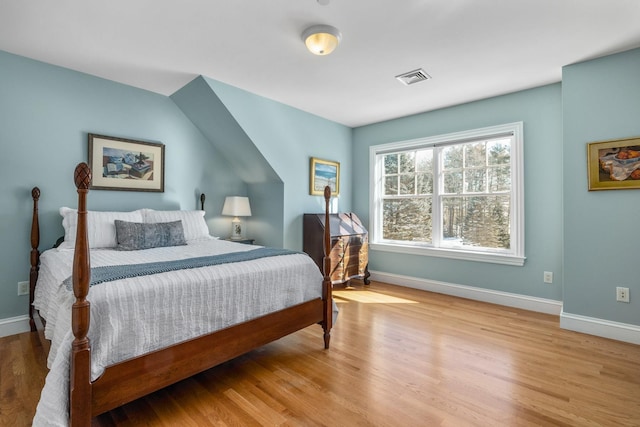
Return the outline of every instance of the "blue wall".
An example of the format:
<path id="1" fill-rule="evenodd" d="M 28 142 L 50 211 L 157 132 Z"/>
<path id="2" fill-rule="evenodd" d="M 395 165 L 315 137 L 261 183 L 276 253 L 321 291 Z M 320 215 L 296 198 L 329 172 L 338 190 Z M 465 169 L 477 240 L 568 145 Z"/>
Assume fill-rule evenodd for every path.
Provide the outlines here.
<path id="1" fill-rule="evenodd" d="M 250 198 L 252 216 L 244 219 L 245 223 L 244 228 L 245 235 L 255 239 L 258 244 L 279 247 L 283 247 L 283 210 L 284 200 L 282 188 L 284 184 L 243 129 L 236 121 L 217 95 L 209 83 L 209 79 L 198 77 L 175 93 L 171 97 L 187 116 L 224 156 L 237 175 L 248 185 L 246 191 L 238 194 L 228 193 L 227 195 L 244 195 Z"/>
<path id="2" fill-rule="evenodd" d="M 166 147 L 165 174 L 165 193 L 154 193 L 93 190 L 89 193 L 88 202 L 90 210 L 127 210 L 142 207 L 195 209 L 200 192 L 207 193 L 207 216 L 212 234 L 228 233 L 226 221 L 219 217 L 223 199 L 222 188 L 246 191 L 245 186 L 214 148 L 171 100 L 167 97 L 6 53 L 0 52 L 0 141 L 3 161 L 0 170 L 0 228 L 2 237 L 0 243 L 0 319 L 22 315 L 27 312 L 27 296 L 17 296 L 17 281 L 28 280 L 29 262 L 29 234 L 32 206 L 30 191 L 33 186 L 39 186 L 42 192 L 40 201 L 41 227 L 41 248 L 46 249 L 63 233 L 58 207 L 77 205 L 77 196 L 73 182 L 73 171 L 76 164 L 88 158 L 87 132 L 163 143 Z"/>
<path id="3" fill-rule="evenodd" d="M 520 121 L 524 121 L 525 205 L 525 265 L 521 267 L 402 254 L 372 250 L 370 254 L 370 269 L 383 272 L 556 300 L 562 300 L 562 155 L 561 84 L 555 84 L 534 89 L 362 127 L 354 130 L 353 158 L 354 180 L 354 211 L 368 222 L 369 214 L 369 146 L 455 132 Z M 543 284 L 543 271 L 554 271 L 554 284 Z"/>
<path id="4" fill-rule="evenodd" d="M 369 167 L 368 150 L 371 145 L 448 133 L 523 120 L 525 133 L 525 193 L 526 259 L 524 267 L 516 267 L 371 251 L 370 268 L 382 272 L 563 301 L 562 324 L 569 328 L 637 342 L 640 323 L 640 284 L 635 268 L 637 213 L 640 207 L 639 190 L 587 191 L 587 143 L 591 142 L 640 136 L 640 48 L 630 51 L 564 67 L 562 84 L 556 84 L 354 129 L 353 160 L 354 211 L 369 221 Z M 615 301 L 615 286 L 629 287 L 631 296 L 629 305 Z M 542 271 L 554 271 L 554 285 L 543 284 Z"/>
<path id="5" fill-rule="evenodd" d="M 50 247 L 63 232 L 58 211 L 59 206 L 76 206 L 77 200 L 72 174 L 76 164 L 88 158 L 87 134 L 92 133 L 164 143 L 166 147 L 165 193 L 156 193 L 91 190 L 88 200 L 90 210 L 128 210 L 143 207 L 171 209 L 196 209 L 201 191 L 206 194 L 207 221 L 212 234 L 224 237 L 230 234 L 230 218 L 220 216 L 225 195 L 248 194 L 256 209 L 248 225 L 248 234 L 254 229 L 260 243 L 297 249 L 302 247 L 302 213 L 322 210 L 321 197 L 308 196 L 309 156 L 317 156 L 341 162 L 343 169 L 341 184 L 340 209 L 350 210 L 351 188 L 350 172 L 351 154 L 351 129 L 324 119 L 208 79 L 206 83 L 219 92 L 233 115 L 223 109 L 209 112 L 211 118 L 224 117 L 223 125 L 211 135 L 204 134 L 172 98 L 32 60 L 0 51 L 0 141 L 4 166 L 0 167 L 1 229 L 0 253 L 0 320 L 23 315 L 27 312 L 27 296 L 17 296 L 17 281 L 29 280 L 29 235 L 32 205 L 30 194 L 32 186 L 40 186 L 41 250 Z M 246 177 L 235 160 L 247 154 L 247 148 L 255 152 L 248 167 L 253 171 L 266 171 L 267 179 L 257 180 Z M 257 140 L 248 143 L 240 139 L 244 133 Z M 237 124 L 235 117 L 247 128 L 246 134 Z"/>
<path id="6" fill-rule="evenodd" d="M 247 227 L 267 244 L 301 249 L 303 212 L 322 212 L 322 198 L 308 195 L 309 157 L 317 157 L 341 162 L 341 193 L 332 206 L 335 211 L 355 211 L 366 223 L 369 218 L 369 146 L 377 144 L 412 139 L 519 121 L 524 121 L 526 262 L 520 267 L 371 251 L 371 270 L 555 300 L 563 300 L 565 313 L 640 326 L 640 284 L 634 269 L 636 213 L 639 207 L 638 190 L 587 192 L 586 146 L 588 142 L 640 135 L 640 49 L 565 67 L 561 83 L 353 129 L 201 76 L 171 98 L 9 54 L 0 51 L 0 139 L 4 164 L 0 170 L 0 233 L 0 320 L 27 313 L 27 297 L 16 297 L 16 282 L 28 279 L 29 230 L 31 215 L 30 188 L 41 187 L 42 249 L 63 233 L 57 208 L 77 203 L 71 174 L 76 163 L 87 160 L 87 132 L 165 143 L 167 152 L 165 193 L 91 191 L 89 198 L 90 209 L 127 210 L 142 207 L 195 209 L 200 192 L 207 193 L 207 219 L 213 235 L 227 236 L 230 220 L 220 216 L 224 195 L 248 194 L 259 213 L 251 218 Z M 218 124 L 209 129 L 189 111 L 202 100 L 199 85 L 205 85 L 208 117 Z M 615 286 L 630 287 L 631 304 L 615 303 Z M 542 271 L 554 271 L 554 284 L 543 284 Z M 261 180 L 246 170 L 260 170 Z"/>
<path id="7" fill-rule="evenodd" d="M 352 129 L 345 126 L 213 80 L 206 79 L 238 123 L 283 182 L 283 213 L 284 247 L 302 250 L 302 213 L 325 211 L 323 197 L 309 195 L 309 174 L 310 156 L 340 162 L 341 169 L 340 194 L 332 203 L 333 212 L 351 210 L 353 169 L 351 153 Z M 252 198 L 259 197 L 261 190 L 255 188 Z"/>
<path id="8" fill-rule="evenodd" d="M 638 238 L 640 203 L 640 190 L 627 190 L 587 191 L 586 144 L 591 142 L 640 136 L 640 49 L 630 51 L 565 67 L 563 71 L 564 161 L 564 283 L 565 289 L 564 312 L 629 324 L 640 325 L 640 281 L 637 268 L 639 242 Z M 615 286 L 624 286 L 630 288 L 630 304 L 615 302 Z"/>

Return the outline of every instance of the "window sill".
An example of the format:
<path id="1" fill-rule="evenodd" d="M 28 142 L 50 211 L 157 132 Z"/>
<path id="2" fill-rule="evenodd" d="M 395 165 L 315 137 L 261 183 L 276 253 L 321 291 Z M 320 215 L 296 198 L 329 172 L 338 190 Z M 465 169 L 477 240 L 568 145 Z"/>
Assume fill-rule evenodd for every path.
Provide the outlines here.
<path id="1" fill-rule="evenodd" d="M 458 249 L 440 248 L 434 248 L 422 246 L 406 245 L 383 243 L 376 243 L 370 242 L 369 246 L 371 250 L 376 250 L 389 252 L 446 258 L 470 261 L 482 262 L 518 266 L 523 266 L 526 258 L 520 256 L 500 254 L 483 253 Z"/>

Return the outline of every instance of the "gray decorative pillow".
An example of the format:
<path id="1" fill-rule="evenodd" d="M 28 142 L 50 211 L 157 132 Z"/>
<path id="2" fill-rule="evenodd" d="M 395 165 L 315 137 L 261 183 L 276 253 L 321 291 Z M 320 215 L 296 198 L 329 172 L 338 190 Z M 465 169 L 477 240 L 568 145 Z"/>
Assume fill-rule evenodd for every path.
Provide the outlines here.
<path id="1" fill-rule="evenodd" d="M 162 223 L 140 223 L 115 220 L 116 234 L 117 244 L 116 249 L 125 251 L 146 249 L 160 247 L 186 245 L 182 221 L 178 221 Z"/>

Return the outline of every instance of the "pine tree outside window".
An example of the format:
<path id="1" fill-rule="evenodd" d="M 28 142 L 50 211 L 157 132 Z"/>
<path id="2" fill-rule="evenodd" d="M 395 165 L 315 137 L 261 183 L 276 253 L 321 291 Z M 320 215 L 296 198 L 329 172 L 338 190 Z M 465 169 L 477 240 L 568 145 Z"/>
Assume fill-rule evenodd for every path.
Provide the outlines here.
<path id="1" fill-rule="evenodd" d="M 518 265 L 524 265 L 523 163 L 522 152 L 523 123 L 510 124 L 409 141 L 398 142 L 371 147 L 371 245 L 373 249 Z"/>

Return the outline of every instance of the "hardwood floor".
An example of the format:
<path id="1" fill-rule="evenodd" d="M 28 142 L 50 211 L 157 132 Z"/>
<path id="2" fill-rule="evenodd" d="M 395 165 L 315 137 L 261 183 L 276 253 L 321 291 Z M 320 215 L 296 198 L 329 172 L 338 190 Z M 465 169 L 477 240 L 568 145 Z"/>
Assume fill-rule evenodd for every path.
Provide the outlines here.
<path id="1" fill-rule="evenodd" d="M 373 282 L 367 291 L 360 284 L 355 291 L 335 290 L 341 312 L 332 334 L 331 350 L 323 351 L 321 327 L 313 326 L 191 378 L 105 414 L 93 421 L 95 426 L 259 426 L 368 426 L 591 426 L 640 426 L 640 346 L 609 340 L 559 329 L 557 317 Z M 28 333 L 0 339 L 0 425 L 29 426 L 45 376 L 42 351 L 37 336 Z"/>

